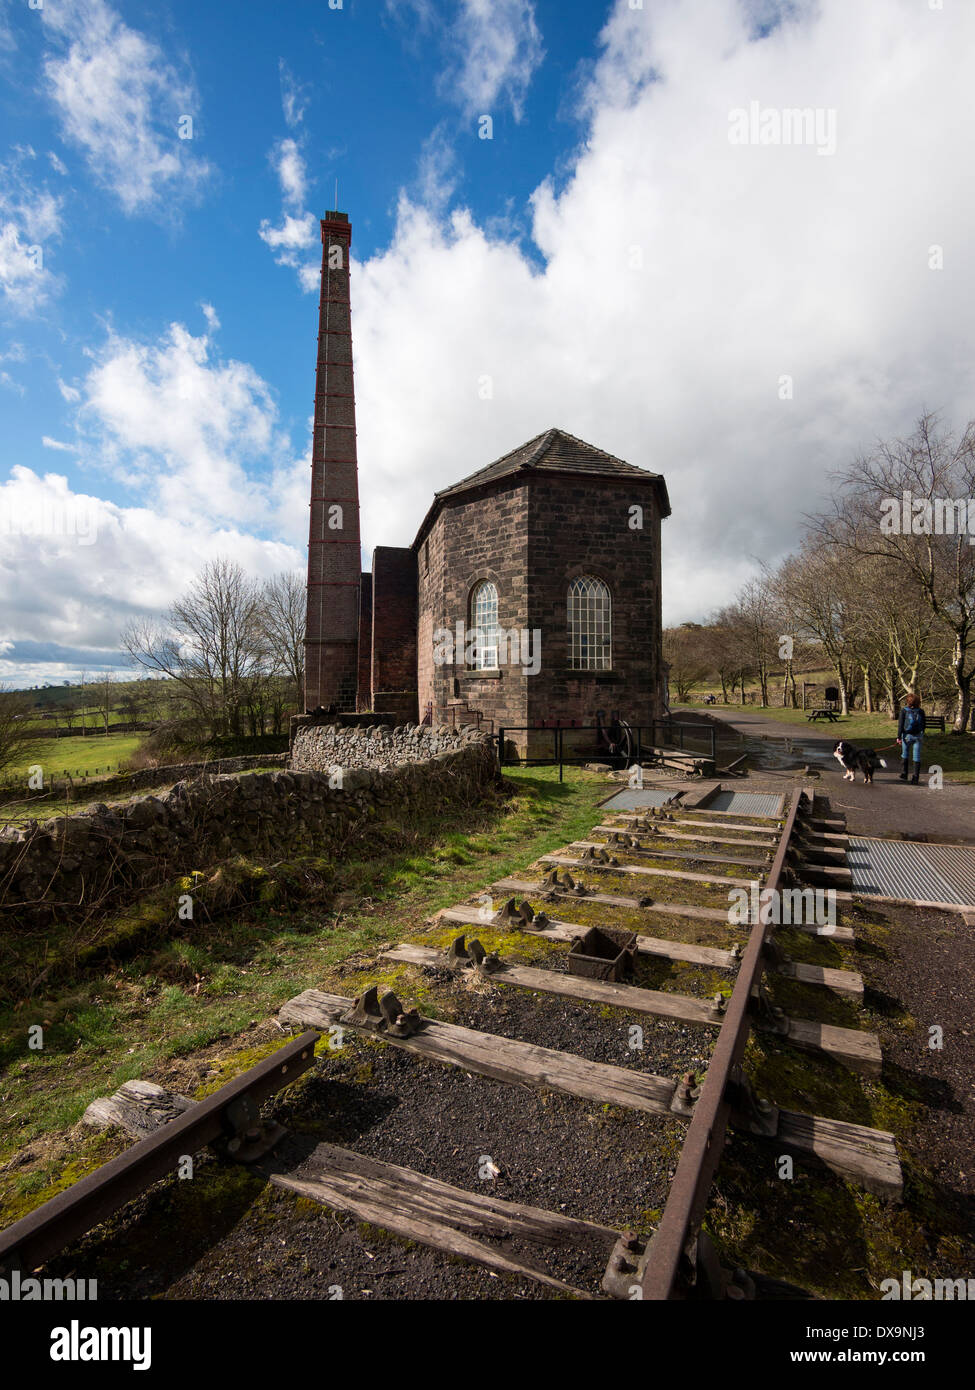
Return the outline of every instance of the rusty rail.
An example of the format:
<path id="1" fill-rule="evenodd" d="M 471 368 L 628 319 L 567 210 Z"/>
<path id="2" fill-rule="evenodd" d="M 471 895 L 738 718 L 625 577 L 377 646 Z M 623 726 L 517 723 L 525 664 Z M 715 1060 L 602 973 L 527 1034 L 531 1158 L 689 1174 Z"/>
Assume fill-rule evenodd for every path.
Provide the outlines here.
<path id="1" fill-rule="evenodd" d="M 192 1153 L 221 1137 L 240 1136 L 241 1124 L 249 1124 L 254 1113 L 247 1101 L 256 1107 L 308 1070 L 314 1062 L 314 1047 L 321 1034 L 310 1029 L 157 1130 L 0 1233 L 0 1269 L 13 1268 L 33 1269 L 107 1218 L 179 1164 L 183 1156 Z M 230 1106 L 237 1106 L 236 1113 L 227 1114 Z"/>
<path id="2" fill-rule="evenodd" d="M 779 886 L 802 795 L 796 790 L 760 900 L 759 922 L 753 926 L 727 1010 L 681 1151 L 679 1162 L 659 1225 L 651 1241 L 641 1279 L 642 1297 L 653 1301 L 674 1298 L 683 1256 L 697 1235 L 724 1144 L 732 1107 L 728 1091 L 735 1070 L 741 1061 L 749 1035 L 751 995 L 764 970 L 763 950 L 770 927 L 764 909 Z"/>

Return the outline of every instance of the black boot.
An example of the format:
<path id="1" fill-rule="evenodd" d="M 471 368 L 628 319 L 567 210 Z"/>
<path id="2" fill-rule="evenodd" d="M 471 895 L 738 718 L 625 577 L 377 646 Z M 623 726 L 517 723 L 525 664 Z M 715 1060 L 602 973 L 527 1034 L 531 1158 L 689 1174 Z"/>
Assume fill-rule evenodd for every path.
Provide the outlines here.
<path id="1" fill-rule="evenodd" d="M 910 780 L 912 784 L 917 785 L 919 782 L 919 765 L 915 764 L 915 770 Z"/>
<path id="2" fill-rule="evenodd" d="M 904 757 L 902 764 L 902 771 L 899 776 L 899 780 L 908 781 L 908 759 Z"/>

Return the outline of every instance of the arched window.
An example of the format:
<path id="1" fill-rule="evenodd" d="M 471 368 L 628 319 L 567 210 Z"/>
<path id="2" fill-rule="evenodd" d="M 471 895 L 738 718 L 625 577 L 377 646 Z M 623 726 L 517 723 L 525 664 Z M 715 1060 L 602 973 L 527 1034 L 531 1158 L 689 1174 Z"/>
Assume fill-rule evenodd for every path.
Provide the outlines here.
<path id="1" fill-rule="evenodd" d="M 590 577 L 578 577 L 569 585 L 567 606 L 569 659 L 570 668 L 578 670 L 611 670 L 612 660 L 611 596 L 608 586 L 601 580 Z"/>
<path id="2" fill-rule="evenodd" d="M 498 590 L 492 581 L 480 581 L 471 591 L 469 609 L 469 629 L 477 633 L 471 666 L 479 670 L 495 670 L 498 666 Z"/>

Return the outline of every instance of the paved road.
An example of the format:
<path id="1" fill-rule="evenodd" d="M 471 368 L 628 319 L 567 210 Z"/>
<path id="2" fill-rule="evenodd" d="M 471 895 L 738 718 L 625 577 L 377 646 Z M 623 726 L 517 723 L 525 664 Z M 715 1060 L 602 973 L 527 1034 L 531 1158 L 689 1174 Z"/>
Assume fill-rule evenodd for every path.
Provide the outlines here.
<path id="1" fill-rule="evenodd" d="M 830 799 L 831 806 L 846 813 L 848 826 L 852 834 L 890 836 L 924 836 L 930 840 L 975 844 L 975 786 L 946 784 L 938 791 L 926 785 L 924 773 L 918 786 L 899 782 L 900 762 L 897 747 L 883 754 L 888 769 L 878 769 L 872 786 L 844 781 L 841 767 L 831 753 L 841 733 L 840 725 L 791 726 L 762 716 L 762 711 L 721 707 L 710 708 L 707 713 L 749 741 L 760 758 L 764 738 L 772 744 L 767 751 L 773 764 L 778 754 L 784 755 L 784 739 L 792 737 L 795 748 L 795 758 L 820 769 L 819 786 Z M 777 775 L 794 778 L 796 773 L 783 769 Z M 762 780 L 762 771 L 757 769 L 751 780 Z M 768 775 L 776 775 L 772 766 Z"/>

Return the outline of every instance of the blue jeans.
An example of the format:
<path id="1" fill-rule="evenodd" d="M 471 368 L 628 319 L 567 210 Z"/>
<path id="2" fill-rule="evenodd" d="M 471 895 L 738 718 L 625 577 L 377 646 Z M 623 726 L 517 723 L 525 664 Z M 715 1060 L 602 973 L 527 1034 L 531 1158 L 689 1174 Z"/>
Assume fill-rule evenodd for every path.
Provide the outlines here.
<path id="1" fill-rule="evenodd" d="M 904 734 L 902 741 L 902 756 L 905 761 L 910 761 L 913 757 L 913 762 L 919 766 L 921 753 L 922 735 L 918 735 Z"/>

